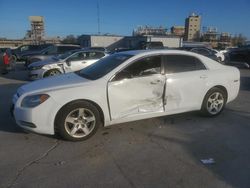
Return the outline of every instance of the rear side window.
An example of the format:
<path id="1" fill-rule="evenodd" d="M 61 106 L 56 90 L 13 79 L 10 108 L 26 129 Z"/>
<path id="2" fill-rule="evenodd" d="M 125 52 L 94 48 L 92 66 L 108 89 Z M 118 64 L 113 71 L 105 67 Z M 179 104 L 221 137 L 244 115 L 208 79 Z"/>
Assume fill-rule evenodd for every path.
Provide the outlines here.
<path id="1" fill-rule="evenodd" d="M 211 55 L 210 51 L 209 50 L 200 48 L 201 49 L 197 48 L 196 49 L 192 49 L 191 51 L 202 55 L 207 56 Z"/>
<path id="2" fill-rule="evenodd" d="M 90 56 L 94 59 L 99 59 L 105 56 L 105 54 L 101 52 L 95 52 L 91 54 L 93 56 Z"/>
<path id="3" fill-rule="evenodd" d="M 202 62 L 198 59 L 194 57 L 185 55 L 167 55 L 165 56 L 164 57 L 164 65 L 165 73 L 176 73 L 192 71 L 201 70 L 205 70 L 206 68 Z"/>

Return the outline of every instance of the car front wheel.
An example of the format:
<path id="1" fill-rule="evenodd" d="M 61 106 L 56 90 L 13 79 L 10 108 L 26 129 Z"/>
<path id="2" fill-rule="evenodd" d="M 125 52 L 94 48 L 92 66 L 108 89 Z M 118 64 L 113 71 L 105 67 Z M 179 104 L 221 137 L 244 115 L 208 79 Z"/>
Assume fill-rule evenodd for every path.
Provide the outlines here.
<path id="1" fill-rule="evenodd" d="M 202 114 L 208 116 L 214 116 L 218 115 L 223 111 L 226 101 L 226 95 L 224 91 L 222 89 L 218 88 L 211 88 L 213 89 L 209 90 L 204 99 L 203 102 L 201 110 Z"/>
<path id="2" fill-rule="evenodd" d="M 51 69 L 53 70 L 49 70 L 46 72 L 45 73 L 43 77 L 45 78 L 46 77 L 50 77 L 55 76 L 61 74 L 61 72 L 60 71 L 56 69 Z"/>
<path id="3" fill-rule="evenodd" d="M 97 108 L 91 103 L 84 101 L 79 101 L 67 105 L 60 111 L 56 119 L 55 126 L 56 126 L 56 130 L 59 134 L 62 137 L 67 140 L 72 141 L 78 141 L 85 140 L 89 138 L 95 134 L 98 128 L 101 123 L 100 116 L 100 114 Z"/>

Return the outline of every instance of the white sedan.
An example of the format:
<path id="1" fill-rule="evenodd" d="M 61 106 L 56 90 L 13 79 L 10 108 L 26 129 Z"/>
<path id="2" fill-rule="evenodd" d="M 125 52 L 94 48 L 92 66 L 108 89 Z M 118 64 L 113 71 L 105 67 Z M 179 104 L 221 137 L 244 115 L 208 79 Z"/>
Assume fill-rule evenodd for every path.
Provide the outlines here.
<path id="1" fill-rule="evenodd" d="M 29 72 L 29 78 L 32 80 L 40 79 L 42 78 L 54 76 L 60 74 L 71 72 L 78 71 L 94 63 L 100 59 L 105 57 L 109 55 L 108 54 L 102 51 L 92 50 L 72 50 L 74 51 L 69 51 L 64 54 L 43 60 L 43 61 L 34 62 L 28 66 Z"/>
<path id="2" fill-rule="evenodd" d="M 52 135 L 57 133 L 65 139 L 75 141 L 84 140 L 92 136 L 100 125 L 107 126 L 119 123 L 167 115 L 199 110 L 204 114 L 208 116 L 215 116 L 221 113 L 225 105 L 236 98 L 239 92 L 240 80 L 240 74 L 238 69 L 233 67 L 223 65 L 204 56 L 195 53 L 176 50 L 153 50 L 149 51 L 130 51 L 113 54 L 78 72 L 70 73 L 36 81 L 25 85 L 19 88 L 13 99 L 13 110 L 15 119 L 18 125 L 26 129 L 39 133 Z"/>

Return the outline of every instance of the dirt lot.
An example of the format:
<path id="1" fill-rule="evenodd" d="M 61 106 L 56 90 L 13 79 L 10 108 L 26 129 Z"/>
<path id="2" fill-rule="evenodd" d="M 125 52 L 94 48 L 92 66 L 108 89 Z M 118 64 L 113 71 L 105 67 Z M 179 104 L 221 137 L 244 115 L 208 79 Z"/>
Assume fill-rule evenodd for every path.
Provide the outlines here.
<path id="1" fill-rule="evenodd" d="M 126 188 L 133 187 L 165 187 L 187 187 L 194 188 L 207 187 L 211 188 L 220 187 L 250 187 L 250 94 L 250 70 L 241 70 L 241 90 L 237 100 L 229 104 L 221 115 L 215 118 L 206 118 L 199 116 L 196 112 L 158 118 L 117 125 L 106 128 L 101 128 L 94 137 L 84 142 L 75 143 L 63 141 L 57 138 L 25 132 L 16 126 L 9 113 L 9 108 L 12 96 L 18 87 L 26 82 L 27 73 L 19 63 L 17 71 L 0 77 L 0 187 L 33 187 L 122 187 Z M 213 158 L 216 163 L 204 165 L 199 160 Z"/>

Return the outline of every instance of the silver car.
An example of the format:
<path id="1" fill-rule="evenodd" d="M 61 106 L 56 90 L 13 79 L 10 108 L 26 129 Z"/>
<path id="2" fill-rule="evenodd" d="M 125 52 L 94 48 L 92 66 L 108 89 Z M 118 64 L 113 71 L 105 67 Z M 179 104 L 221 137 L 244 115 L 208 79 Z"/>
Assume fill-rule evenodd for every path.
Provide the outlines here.
<path id="1" fill-rule="evenodd" d="M 31 80 L 35 80 L 60 74 L 77 71 L 82 69 L 94 63 L 100 59 L 105 57 L 109 55 L 105 52 L 93 50 L 73 50 L 61 55 L 55 56 L 51 58 L 41 61 L 35 62 L 31 64 L 28 66 L 29 72 L 29 77 Z"/>

